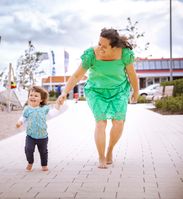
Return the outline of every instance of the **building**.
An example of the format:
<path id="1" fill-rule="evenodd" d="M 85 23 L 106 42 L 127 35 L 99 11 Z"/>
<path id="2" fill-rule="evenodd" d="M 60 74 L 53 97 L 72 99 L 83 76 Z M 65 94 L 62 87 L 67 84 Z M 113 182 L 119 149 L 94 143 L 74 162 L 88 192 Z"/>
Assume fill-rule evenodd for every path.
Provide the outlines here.
<path id="1" fill-rule="evenodd" d="M 139 85 L 140 89 L 148 86 L 152 84 L 159 83 L 165 81 L 169 81 L 170 79 L 170 59 L 168 58 L 151 59 L 147 59 L 139 58 L 135 63 L 135 67 L 139 80 Z M 60 93 L 61 92 L 70 76 L 52 76 L 45 78 L 42 79 L 42 86 L 48 90 L 54 90 Z M 173 58 L 172 61 L 172 71 L 173 69 L 172 75 L 173 79 L 183 78 L 183 58 Z M 84 77 L 69 94 L 71 96 L 68 98 L 73 98 L 74 93 L 78 93 L 79 97 L 84 96 L 83 88 L 87 78 L 85 75 Z"/>
<path id="2" fill-rule="evenodd" d="M 144 88 L 151 84 L 158 83 L 165 81 L 169 81 L 170 79 L 170 60 L 169 58 L 153 59 L 141 59 L 141 58 L 137 60 L 135 64 L 136 71 L 138 75 L 139 80 L 139 84 L 140 88 Z M 183 58 L 173 58 L 172 61 L 172 71 L 173 69 L 172 75 L 173 79 L 183 78 Z"/>
<path id="3" fill-rule="evenodd" d="M 58 92 L 59 95 L 64 88 L 66 83 L 70 77 L 71 76 L 50 76 L 46 78 L 43 78 L 42 81 L 42 85 L 46 90 L 51 91 L 49 90 L 53 90 L 57 92 Z M 77 84 L 69 94 L 69 98 L 72 99 L 75 93 L 78 93 L 79 97 L 85 96 L 84 95 L 84 85 L 86 81 L 87 77 L 88 76 L 84 76 L 81 81 Z"/>

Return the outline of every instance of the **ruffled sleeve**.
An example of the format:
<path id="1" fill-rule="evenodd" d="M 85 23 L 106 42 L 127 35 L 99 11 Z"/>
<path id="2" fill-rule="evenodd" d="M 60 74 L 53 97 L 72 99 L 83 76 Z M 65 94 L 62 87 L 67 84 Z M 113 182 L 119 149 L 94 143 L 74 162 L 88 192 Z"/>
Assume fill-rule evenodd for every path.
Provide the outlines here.
<path id="1" fill-rule="evenodd" d="M 93 66 L 95 58 L 94 49 L 92 48 L 88 48 L 90 49 L 85 50 L 83 54 L 81 56 L 82 63 L 82 67 L 87 70 L 88 69 L 92 66 Z"/>
<path id="2" fill-rule="evenodd" d="M 23 117 L 27 119 L 29 115 L 30 110 L 28 106 L 26 106 L 23 111 Z"/>
<path id="3" fill-rule="evenodd" d="M 48 113 L 50 109 L 51 108 L 47 105 L 42 106 L 44 107 L 40 107 L 44 110 L 45 114 L 49 114 Z"/>
<path id="4" fill-rule="evenodd" d="M 123 62 L 125 65 L 125 67 L 134 62 L 135 57 L 134 53 L 131 49 L 127 48 L 123 48 L 122 57 Z"/>

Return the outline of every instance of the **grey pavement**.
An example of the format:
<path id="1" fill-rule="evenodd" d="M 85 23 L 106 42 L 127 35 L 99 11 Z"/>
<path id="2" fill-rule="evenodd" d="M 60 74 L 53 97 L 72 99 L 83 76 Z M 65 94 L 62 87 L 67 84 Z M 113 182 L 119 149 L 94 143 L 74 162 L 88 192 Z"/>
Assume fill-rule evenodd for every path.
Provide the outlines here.
<path id="1" fill-rule="evenodd" d="M 55 118 L 48 121 L 49 143 L 49 171 L 45 172 L 41 171 L 39 155 L 36 149 L 35 154 L 35 162 L 32 173 L 25 171 L 26 163 L 24 152 L 24 146 L 25 132 L 16 135 L 0 141 L 0 199 L 22 199 L 33 198 L 52 199 L 56 198 L 65 199 L 132 199 L 183 199 L 183 115 L 161 115 L 150 110 L 152 105 L 146 104 L 128 105 L 127 118 L 123 134 L 114 151 L 113 157 L 114 163 L 106 169 L 98 169 L 97 164 L 98 160 L 97 153 L 94 141 L 94 120 L 86 102 L 75 103 L 72 101 L 68 101 L 69 107 L 67 111 Z M 107 141 L 109 133 L 110 121 L 107 130 Z"/>

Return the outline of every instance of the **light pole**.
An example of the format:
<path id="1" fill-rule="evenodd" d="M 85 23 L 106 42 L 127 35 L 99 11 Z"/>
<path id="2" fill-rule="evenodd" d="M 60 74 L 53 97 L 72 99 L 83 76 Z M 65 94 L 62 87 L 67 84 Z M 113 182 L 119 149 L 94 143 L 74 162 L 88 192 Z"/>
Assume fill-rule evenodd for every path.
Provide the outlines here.
<path id="1" fill-rule="evenodd" d="M 170 81 L 174 80 L 173 79 L 173 74 L 172 59 L 172 0 L 170 0 Z"/>

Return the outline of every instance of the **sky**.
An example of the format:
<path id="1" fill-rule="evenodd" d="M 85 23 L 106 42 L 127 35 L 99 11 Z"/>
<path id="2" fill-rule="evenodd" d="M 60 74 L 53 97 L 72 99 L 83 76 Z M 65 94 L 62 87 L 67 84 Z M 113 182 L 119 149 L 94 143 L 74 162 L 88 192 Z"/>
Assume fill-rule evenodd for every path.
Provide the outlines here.
<path id="1" fill-rule="evenodd" d="M 56 75 L 63 75 L 64 67 L 64 50 L 68 51 L 70 57 L 68 75 L 74 71 L 80 62 L 80 57 L 85 49 L 97 45 L 101 29 L 105 27 L 108 28 L 125 29 L 128 23 L 126 18 L 130 17 L 133 22 L 138 21 L 138 32 L 145 32 L 143 39 L 139 40 L 138 44 L 143 46 L 147 42 L 151 43 L 148 50 L 135 56 L 146 57 L 149 55 L 153 58 L 170 57 L 169 42 L 170 38 L 169 31 L 169 9 L 169 0 L 25 0 L 0 0 L 0 34 L 1 38 L 0 49 L 0 71 L 7 69 L 10 62 L 16 68 L 18 58 L 23 55 L 28 46 L 28 41 L 31 41 L 37 51 L 46 52 L 50 53 L 53 49 L 55 56 Z M 172 53 L 173 57 L 183 57 L 183 0 L 172 0 L 172 39 L 173 49 Z M 43 61 L 42 65 L 49 74 L 52 62 L 50 61 Z M 125 31 L 120 31 L 120 34 L 126 34 Z"/>

